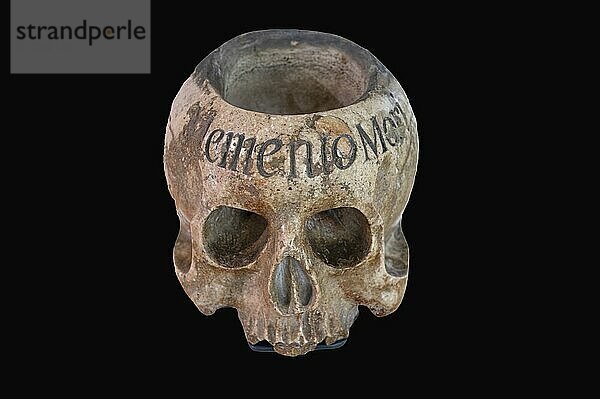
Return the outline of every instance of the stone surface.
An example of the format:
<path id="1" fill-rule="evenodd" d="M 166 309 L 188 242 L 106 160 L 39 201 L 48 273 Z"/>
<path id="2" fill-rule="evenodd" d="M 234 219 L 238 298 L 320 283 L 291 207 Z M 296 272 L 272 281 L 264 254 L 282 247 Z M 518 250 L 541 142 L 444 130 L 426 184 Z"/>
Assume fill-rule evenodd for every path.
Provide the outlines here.
<path id="1" fill-rule="evenodd" d="M 173 103 L 166 131 L 164 162 L 169 189 L 174 199 L 181 226 L 174 250 L 175 271 L 184 289 L 202 313 L 209 315 L 222 307 L 236 307 L 249 343 L 269 342 L 279 354 L 293 356 L 307 353 L 321 343 L 330 344 L 348 337 L 350 328 L 358 314 L 358 305 L 366 305 L 377 317 L 396 311 L 404 295 L 408 272 L 408 248 L 401 229 L 401 217 L 409 197 L 416 171 L 418 148 L 416 121 L 404 91 L 388 70 L 370 52 L 338 36 L 314 32 L 289 30 L 251 32 L 233 39 L 206 57 L 183 85 Z"/>

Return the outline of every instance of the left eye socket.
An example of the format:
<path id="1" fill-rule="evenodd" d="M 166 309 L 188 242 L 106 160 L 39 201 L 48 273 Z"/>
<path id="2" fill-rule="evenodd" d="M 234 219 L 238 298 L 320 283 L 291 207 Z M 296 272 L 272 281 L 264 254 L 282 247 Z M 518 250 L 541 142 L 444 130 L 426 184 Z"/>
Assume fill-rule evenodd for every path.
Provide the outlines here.
<path id="1" fill-rule="evenodd" d="M 255 260 L 264 247 L 268 239 L 267 222 L 262 216 L 253 212 L 226 206 L 220 206 L 211 212 L 205 221 L 203 228 L 204 247 L 209 256 L 223 267 L 232 268 L 245 266 Z"/>

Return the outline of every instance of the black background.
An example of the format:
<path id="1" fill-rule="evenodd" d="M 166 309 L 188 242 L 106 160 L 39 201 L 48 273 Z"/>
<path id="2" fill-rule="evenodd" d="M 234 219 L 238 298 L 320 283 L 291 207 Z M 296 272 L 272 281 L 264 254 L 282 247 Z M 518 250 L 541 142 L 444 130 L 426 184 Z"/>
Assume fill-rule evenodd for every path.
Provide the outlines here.
<path id="1" fill-rule="evenodd" d="M 152 73 L 148 75 L 8 75 L 8 114 L 13 132 L 5 150 L 16 156 L 6 167 L 7 199 L 20 226 L 18 236 L 19 284 L 28 288 L 21 294 L 28 310 L 17 317 L 34 325 L 23 332 L 38 363 L 51 366 L 55 359 L 64 359 L 78 378 L 97 378 L 84 370 L 100 368 L 105 381 L 146 382 L 174 376 L 183 384 L 206 377 L 211 373 L 249 376 L 256 386 L 268 384 L 273 375 L 291 382 L 306 378 L 332 384 L 357 378 L 363 383 L 408 383 L 412 376 L 427 375 L 451 384 L 447 376 L 482 374 L 481 360 L 498 346 L 495 327 L 484 321 L 486 283 L 473 239 L 480 231 L 465 225 L 467 213 L 477 212 L 480 193 L 471 175 L 475 161 L 460 152 L 481 138 L 463 119 L 474 115 L 481 99 L 471 92 L 474 86 L 487 84 L 480 77 L 482 49 L 470 43 L 477 28 L 441 9 L 391 11 L 382 4 L 349 5 L 331 9 L 302 3 L 282 3 L 280 8 L 255 6 L 244 8 L 227 3 L 178 4 L 152 2 Z M 172 248 L 179 227 L 174 204 L 167 190 L 162 163 L 164 133 L 172 99 L 200 60 L 225 41 L 243 32 L 268 28 L 299 28 L 336 33 L 370 50 L 394 74 L 407 93 L 418 122 L 420 154 L 416 183 L 402 223 L 411 251 L 410 278 L 401 308 L 386 318 L 377 318 L 363 307 L 345 346 L 339 350 L 315 352 L 296 359 L 250 351 L 234 309 L 221 309 L 208 318 L 199 312 L 181 289 L 172 266 Z M 418 388 L 425 392 L 433 385 L 424 384 Z"/>

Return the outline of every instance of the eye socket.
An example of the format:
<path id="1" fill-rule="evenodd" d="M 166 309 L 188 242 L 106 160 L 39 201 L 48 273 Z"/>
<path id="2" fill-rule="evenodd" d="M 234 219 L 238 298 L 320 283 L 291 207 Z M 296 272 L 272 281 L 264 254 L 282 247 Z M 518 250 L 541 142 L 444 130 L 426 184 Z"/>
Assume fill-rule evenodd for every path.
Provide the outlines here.
<path id="1" fill-rule="evenodd" d="M 224 206 L 220 206 L 211 212 L 203 225 L 203 238 L 205 249 L 209 256 L 224 267 L 235 268 L 244 266 L 255 260 L 267 242 L 267 222 L 261 215 L 245 210 Z"/>
<path id="2" fill-rule="evenodd" d="M 358 265 L 368 254 L 371 244 L 370 227 L 367 218 L 357 208 L 342 207 L 331 209 L 314 214 L 305 222 L 305 231 L 309 244 L 316 255 L 327 264 L 335 268 L 346 268 Z"/>

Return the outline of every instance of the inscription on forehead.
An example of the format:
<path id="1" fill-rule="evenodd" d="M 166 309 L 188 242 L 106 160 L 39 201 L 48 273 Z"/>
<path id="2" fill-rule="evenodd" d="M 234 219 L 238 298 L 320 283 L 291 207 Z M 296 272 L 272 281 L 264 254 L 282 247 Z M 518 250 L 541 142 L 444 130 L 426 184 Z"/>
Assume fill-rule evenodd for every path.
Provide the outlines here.
<path id="1" fill-rule="evenodd" d="M 286 140 L 279 137 L 270 138 L 261 143 L 257 143 L 257 139 L 248 132 L 225 131 L 221 128 L 211 129 L 205 136 L 202 142 L 202 159 L 234 173 L 249 175 L 256 173 L 265 178 L 276 176 L 285 162 L 288 169 L 284 171 L 288 178 L 294 178 L 302 176 L 313 178 L 321 173 L 329 174 L 335 169 L 345 170 L 352 167 L 359 158 L 364 162 L 375 160 L 384 153 L 392 149 L 402 146 L 409 127 L 410 120 L 397 102 L 394 107 L 388 112 L 371 116 L 369 119 L 356 124 L 354 128 L 336 135 L 322 134 L 318 142 L 301 139 Z M 299 172 L 299 165 L 304 165 L 303 171 Z"/>

